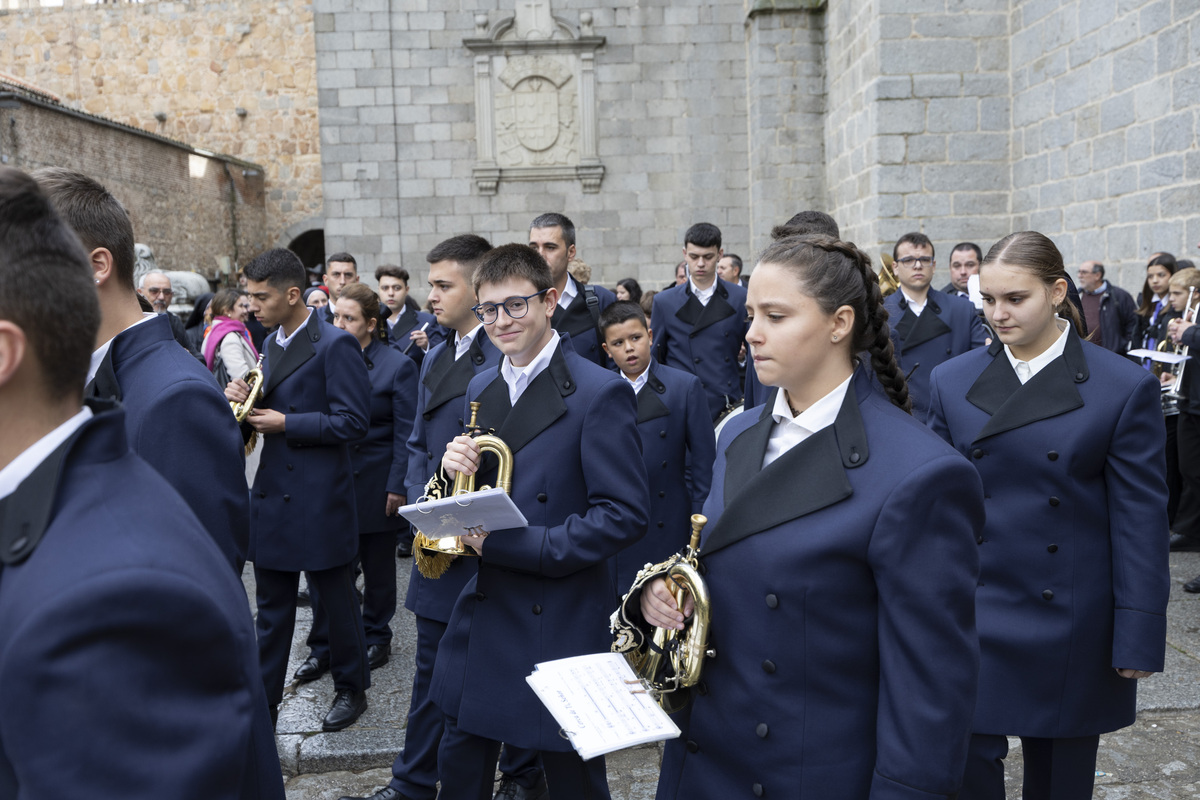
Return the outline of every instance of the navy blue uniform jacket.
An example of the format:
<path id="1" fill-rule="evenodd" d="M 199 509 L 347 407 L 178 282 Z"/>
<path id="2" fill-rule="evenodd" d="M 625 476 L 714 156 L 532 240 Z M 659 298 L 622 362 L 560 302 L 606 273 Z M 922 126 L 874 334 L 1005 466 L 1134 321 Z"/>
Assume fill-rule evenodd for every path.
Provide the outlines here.
<path id="1" fill-rule="evenodd" d="M 588 285 L 595 293 L 598 304 L 595 317 L 586 304 L 585 285 L 575 281 L 578 292 L 566 309 L 556 307 L 552 319 L 552 326 L 557 331 L 569 334 L 571 344 L 576 353 L 602 366 L 609 364 L 607 354 L 600 346 L 597 335 L 596 324 L 599 313 L 616 302 L 615 294 L 601 286 Z"/>
<path id="2" fill-rule="evenodd" d="M 711 419 L 715 419 L 728 404 L 743 399 L 737 357 L 746 333 L 745 288 L 718 278 L 715 292 L 706 307 L 693 295 L 690 282 L 661 292 L 654 297 L 652 319 L 654 355 L 660 363 L 698 376 L 707 395 Z"/>
<path id="3" fill-rule="evenodd" d="M 637 395 L 637 427 L 649 483 L 649 517 L 646 536 L 615 556 L 616 597 L 621 597 L 629 590 L 638 571 L 647 563 L 657 563 L 683 548 L 690 536 L 690 516 L 701 511 L 709 492 L 716 444 L 705 395 L 698 378 L 691 374 L 652 362 L 646 384 Z"/>
<path id="4" fill-rule="evenodd" d="M 469 580 L 459 598 L 439 647 L 429 697 L 466 732 L 519 747 L 551 751 L 569 751 L 572 745 L 559 734 L 559 726 L 524 680 L 538 662 L 608 650 L 612 587 L 607 560 L 644 533 L 648 493 L 636 427 L 636 399 L 629 382 L 577 355 L 564 334 L 548 367 L 531 382 L 510 412 L 507 387 L 497 368 L 474 377 L 460 408 L 465 416 L 471 399 L 480 401 L 479 424 L 495 430 L 514 452 L 512 499 L 530 523 L 526 528 L 495 531 L 489 536 L 475 577 Z M 481 483 L 494 483 L 484 471 Z"/>
<path id="5" fill-rule="evenodd" d="M 159 315 L 122 332 L 115 337 L 87 392 L 89 396 L 119 400 L 125 406 L 128 446 L 159 472 L 184 499 L 239 574 L 247 557 L 249 545 L 249 503 L 245 483 L 245 464 L 242 438 L 229 404 L 210 372 L 175 341 L 166 315 Z"/>
<path id="6" fill-rule="evenodd" d="M 0 505 L 0 797 L 38 799 L 64 796 L 74 787 L 100 800 L 135 800 L 167 797 L 194 800 L 283 800 L 282 776 L 259 670 L 255 636 L 243 587 L 195 515 L 162 477 L 129 449 L 122 410 L 104 411 L 92 400 L 97 415 L 52 454 Z"/>
<path id="7" fill-rule="evenodd" d="M 412 359 L 419 369 L 427 353 L 409 339 L 409 334 L 423 325 L 428 325 L 425 331 L 429 338 L 429 350 L 445 339 L 445 330 L 438 324 L 435 316 L 426 312 L 413 310 L 410 306 L 406 305 L 393 326 L 389 326 L 388 335 L 388 342 L 395 349 Z"/>
<path id="8" fill-rule="evenodd" d="M 401 527 L 402 518 L 386 516 L 386 496 L 388 492 L 402 495 L 406 493 L 405 476 L 408 457 L 407 444 L 415 414 L 417 368 L 414 362 L 378 340 L 373 340 L 362 353 L 370 384 L 368 436 L 353 445 L 351 450 L 359 530 L 361 534 L 394 531 Z"/>
<path id="9" fill-rule="evenodd" d="M 912 313 L 901 291 L 896 291 L 885 299 L 897 360 L 908 379 L 908 387 L 915 417 L 923 422 L 927 419 L 929 404 L 929 378 L 937 365 L 985 344 L 986 334 L 973 304 L 968 300 L 930 289 L 924 311 L 918 316 Z"/>
<path id="10" fill-rule="evenodd" d="M 322 321 L 320 313 L 310 313 L 307 322 L 285 350 L 280 348 L 273 333 L 267 340 L 263 369 L 266 377 L 265 394 L 258 406 L 286 414 L 285 433 L 261 436 L 262 459 L 251 490 L 251 559 L 259 567 L 281 571 L 322 570 L 350 563 L 358 549 L 358 525 L 350 445 L 363 439 L 367 433 L 370 402 L 370 385 L 360 345 L 352 335 Z"/>
<path id="11" fill-rule="evenodd" d="M 1124 727 L 1134 721 L 1137 681 L 1119 677 L 1114 669 L 1163 670 L 1169 581 L 1164 444 L 1165 436 L 1157 381 L 1143 368 L 1070 333 L 1065 352 L 1022 386 L 999 342 L 939 367 L 932 376 L 931 427 L 969 459 L 979 473 L 986 493 L 987 523 L 980 548 L 981 572 L 977 611 L 982 658 L 975 732 L 1052 738 L 1090 736 Z"/>
<path id="12" fill-rule="evenodd" d="M 976 536 L 984 524 L 980 479 L 958 455 L 874 388 L 867 369 L 858 369 L 834 424 L 822 429 L 763 469 L 762 462 L 774 424 L 770 402 L 761 412 L 740 414 L 721 434 L 700 557 L 712 601 L 711 642 L 718 655 L 708 660 L 682 721 L 683 737 L 667 741 L 658 794 L 659 799 L 762 797 L 923 800 L 954 795 L 963 777 L 979 665 L 973 601 L 978 571 Z"/>
<path id="13" fill-rule="evenodd" d="M 479 328 L 468 351 L 461 359 L 455 360 L 453 338 L 431 349 L 422 367 L 418 389 L 416 418 L 408 444 L 408 463 L 407 470 L 408 502 L 415 502 L 421 496 L 430 477 L 437 472 L 447 443 L 464 432 L 467 419 L 463 418 L 462 399 L 475 375 L 486 371 L 494 372 L 500 361 L 500 354 L 483 330 Z M 455 602 L 464 585 L 476 572 L 478 559 L 468 557 L 454 560 L 447 571 L 437 579 L 426 579 L 413 564 L 404 606 L 417 615 L 444 623 L 448 622 Z"/>

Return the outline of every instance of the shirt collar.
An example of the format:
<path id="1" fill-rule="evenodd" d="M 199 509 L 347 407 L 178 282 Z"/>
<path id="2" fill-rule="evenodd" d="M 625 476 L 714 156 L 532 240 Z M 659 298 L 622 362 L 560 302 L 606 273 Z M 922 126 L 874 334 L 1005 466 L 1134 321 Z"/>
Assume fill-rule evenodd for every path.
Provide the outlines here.
<path id="1" fill-rule="evenodd" d="M 20 454 L 0 471 L 0 499 L 7 497 L 13 493 L 25 479 L 29 477 L 40 464 L 93 416 L 92 410 L 85 406 L 77 413 L 48 433 Z"/>
<path id="2" fill-rule="evenodd" d="M 926 299 L 919 302 L 910 297 L 902 287 L 901 292 L 910 309 L 915 315 L 919 316 L 923 311 L 928 301 L 928 294 L 926 294 Z"/>
<path id="3" fill-rule="evenodd" d="M 702 303 L 706 304 L 712 297 L 717 287 L 719 278 L 714 278 L 713 282 L 708 289 L 703 290 L 698 287 L 694 281 L 689 276 L 689 282 L 691 290 Z"/>
<path id="4" fill-rule="evenodd" d="M 482 329 L 483 325 L 477 325 L 466 334 L 456 333 L 455 340 L 455 359 L 456 361 L 469 350 L 475 338 Z"/>
<path id="5" fill-rule="evenodd" d="M 293 331 L 292 334 L 285 337 L 282 325 L 276 332 L 276 341 L 282 349 L 286 349 L 290 343 L 294 340 L 299 332 L 307 327 L 308 322 L 314 310 L 310 308 L 306 316 L 304 322 Z"/>
<path id="6" fill-rule="evenodd" d="M 624 378 L 631 384 L 636 394 L 640 392 L 643 387 L 647 384 L 648 380 L 650 366 L 649 365 L 637 376 L 633 380 L 629 379 L 627 375 L 621 373 Z"/>
<path id="7" fill-rule="evenodd" d="M 781 388 L 777 391 L 772 414 L 775 422 L 798 427 L 811 434 L 833 424 L 845 399 L 853 374 L 798 415 L 793 416 L 787 401 L 786 392 Z"/>
<path id="8" fill-rule="evenodd" d="M 1055 342 L 1042 353 L 1026 362 L 1022 361 L 1014 356 L 1009 346 L 1005 345 L 1004 350 L 1015 372 L 1021 377 L 1021 373 L 1017 368 L 1019 363 L 1025 363 L 1029 370 L 1029 376 L 1021 381 L 1024 383 L 1035 375 L 1055 359 L 1063 355 L 1067 342 L 1069 326 L 1064 319 L 1056 315 L 1055 320 L 1060 329 L 1060 333 Z"/>
<path id="9" fill-rule="evenodd" d="M 557 306 L 564 309 L 568 308 L 578 294 L 579 290 L 578 286 L 573 278 L 568 274 L 565 286 L 557 301 Z"/>
<path id="10" fill-rule="evenodd" d="M 514 406 L 522 393 L 535 378 L 548 367 L 555 349 L 558 345 L 559 339 L 558 335 L 552 331 L 551 338 L 526 367 L 517 367 L 512 364 L 511 360 L 507 355 L 503 359 L 500 372 L 509 389 L 510 403 Z"/>
<path id="11" fill-rule="evenodd" d="M 1102 295 L 1108 291 L 1109 287 L 1107 280 L 1103 280 L 1101 284 L 1095 291 L 1089 292 L 1085 292 L 1086 294 L 1097 295 Z"/>
<path id="12" fill-rule="evenodd" d="M 116 337 L 113 337 L 98 347 L 94 352 L 91 358 L 86 382 L 89 383 L 93 380 L 100 366 L 103 362 L 112 344 Z M 122 333 L 135 327 L 151 319 L 157 318 L 158 314 L 151 312 L 142 312 L 141 318 L 121 332 Z"/>

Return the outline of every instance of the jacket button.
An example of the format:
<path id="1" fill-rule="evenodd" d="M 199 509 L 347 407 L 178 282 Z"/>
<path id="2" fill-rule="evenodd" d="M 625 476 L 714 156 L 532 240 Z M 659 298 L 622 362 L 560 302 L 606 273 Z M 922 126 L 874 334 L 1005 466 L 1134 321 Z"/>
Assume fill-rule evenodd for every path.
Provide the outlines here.
<path id="1" fill-rule="evenodd" d="M 856 452 L 852 452 L 849 458 L 850 464 L 857 464 L 861 459 L 860 454 Z"/>
<path id="2" fill-rule="evenodd" d="M 776 609 L 779 604 L 778 597 L 772 593 L 765 596 L 765 602 L 768 608 L 772 609 Z"/>
<path id="3" fill-rule="evenodd" d="M 706 696 L 710 693 L 706 683 L 702 681 L 696 685 L 698 694 L 702 696 Z"/>
<path id="4" fill-rule="evenodd" d="M 951 355 L 952 353 L 952 349 L 950 348 L 946 348 L 946 353 L 947 355 Z"/>
<path id="5" fill-rule="evenodd" d="M 359 477 L 360 475 L 360 470 L 356 470 L 353 472 L 353 476 L 355 477 Z"/>
<path id="6" fill-rule="evenodd" d="M 699 357 L 694 357 L 694 363 L 698 364 L 699 363 L 701 362 L 701 358 Z"/>
<path id="7" fill-rule="evenodd" d="M 1049 502 L 1050 506 L 1055 507 L 1059 506 L 1060 502 L 1059 498 L 1053 496 L 1049 498 Z"/>
<path id="8" fill-rule="evenodd" d="M 753 794 L 757 797 L 762 797 L 764 794 L 764 790 L 763 786 L 759 783 L 754 783 L 752 786 L 752 790 Z"/>
<path id="9" fill-rule="evenodd" d="M 286 502 L 290 502 L 290 494 L 284 494 L 282 499 Z"/>
<path id="10" fill-rule="evenodd" d="M 361 445 L 355 445 L 355 451 L 357 452 L 361 452 Z"/>
<path id="11" fill-rule="evenodd" d="M 660 521 L 657 523 L 657 527 L 660 529 L 664 528 L 664 522 Z"/>
<path id="12" fill-rule="evenodd" d="M 1081 372 L 1077 372 L 1075 377 L 1076 381 L 1082 381 L 1086 378 L 1085 377 L 1084 373 Z"/>
<path id="13" fill-rule="evenodd" d="M 1056 461 L 1059 456 L 1058 452 L 1052 450 L 1047 453 L 1047 456 L 1050 461 Z"/>
<path id="14" fill-rule="evenodd" d="M 294 465 L 290 464 L 286 465 L 286 467 L 287 471 L 294 471 Z"/>
<path id="15" fill-rule="evenodd" d="M 21 552 L 28 543 L 30 539 L 26 536 L 20 536 L 10 545 L 10 552 L 14 554 Z"/>
<path id="16" fill-rule="evenodd" d="M 544 493 L 539 493 L 536 498 L 538 502 L 545 503 L 547 502 L 547 495 Z"/>
<path id="17" fill-rule="evenodd" d="M 724 363 L 729 363 L 731 359 L 730 358 L 729 356 L 726 356 L 724 360 L 726 362 Z"/>
<path id="18" fill-rule="evenodd" d="M 694 741 L 688 740 L 686 744 L 687 750 L 691 753 L 697 753 L 699 750 L 699 745 Z"/>
<path id="19" fill-rule="evenodd" d="M 296 409 L 295 405 L 289 405 L 288 409 L 289 409 L 290 412 L 294 412 L 297 410 Z"/>
<path id="20" fill-rule="evenodd" d="M 768 724 L 764 723 L 759 723 L 756 727 L 755 731 L 757 736 L 760 738 L 766 738 L 769 732 Z"/>
<path id="21" fill-rule="evenodd" d="M 1042 592 L 1043 599 L 1048 601 L 1053 599 L 1054 595 L 1052 590 L 1047 589 Z"/>
<path id="22" fill-rule="evenodd" d="M 776 666 L 772 660 L 766 660 L 762 663 L 762 667 L 765 672 L 769 674 L 774 674 L 776 671 Z"/>
<path id="23" fill-rule="evenodd" d="M 568 390 L 572 388 L 572 382 L 569 380 L 563 382 L 563 388 Z M 595 347 L 593 344 L 592 350 L 595 351 Z"/>
<path id="24" fill-rule="evenodd" d="M 265 498 L 267 496 L 265 491 L 259 491 L 257 496 L 261 499 Z"/>
<path id="25" fill-rule="evenodd" d="M 532 608 L 532 613 L 535 615 L 540 615 L 542 612 L 542 607 L 536 603 Z"/>
<path id="26" fill-rule="evenodd" d="M 976 448 L 971 453 L 972 457 L 976 459 L 981 459 L 985 453 L 980 448 Z"/>
<path id="27" fill-rule="evenodd" d="M 661 489 L 658 493 L 659 498 L 665 498 L 665 491 Z"/>
<path id="28" fill-rule="evenodd" d="M 1050 544 L 1047 548 L 1048 553 L 1056 553 L 1058 550 L 1058 546 L 1055 544 Z"/>
<path id="29" fill-rule="evenodd" d="M 665 438 L 667 437 L 667 433 L 665 430 L 661 430 L 659 434 L 660 438 Z"/>
<path id="30" fill-rule="evenodd" d="M 429 412 L 425 412 L 423 415 L 423 419 L 426 421 L 431 421 L 433 415 Z"/>
<path id="31" fill-rule="evenodd" d="M 485 601 L 486 597 L 485 593 L 481 592 L 476 592 L 475 597 L 477 601 Z"/>
<path id="32" fill-rule="evenodd" d="M 665 469 L 668 466 L 668 462 L 667 461 L 663 461 L 661 464 L 661 468 Z"/>
<path id="33" fill-rule="evenodd" d="M 431 451 L 427 451 L 427 457 L 428 461 L 433 459 L 433 455 Z"/>
<path id="34" fill-rule="evenodd" d="M 985 541 L 983 536 L 982 535 L 978 535 L 977 534 L 976 539 L 977 544 L 981 544 Z"/>

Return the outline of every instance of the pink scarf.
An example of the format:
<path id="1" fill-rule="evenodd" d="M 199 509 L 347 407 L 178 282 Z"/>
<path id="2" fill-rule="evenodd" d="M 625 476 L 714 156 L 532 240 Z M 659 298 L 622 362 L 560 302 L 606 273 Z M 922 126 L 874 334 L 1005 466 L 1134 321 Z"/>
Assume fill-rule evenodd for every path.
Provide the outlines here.
<path id="1" fill-rule="evenodd" d="M 208 334 L 203 343 L 203 354 L 208 368 L 212 371 L 215 361 L 217 348 L 225 336 L 230 333 L 239 333 L 245 339 L 257 360 L 258 354 L 247 328 L 242 322 L 223 316 L 218 316 L 214 319 Z"/>

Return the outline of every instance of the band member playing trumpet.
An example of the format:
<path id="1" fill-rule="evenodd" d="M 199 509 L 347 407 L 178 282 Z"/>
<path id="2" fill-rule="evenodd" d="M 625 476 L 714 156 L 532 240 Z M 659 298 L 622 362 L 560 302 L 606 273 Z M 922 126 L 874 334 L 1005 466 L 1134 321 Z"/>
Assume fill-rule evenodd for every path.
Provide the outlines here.
<path id="1" fill-rule="evenodd" d="M 1177 376 L 1182 370 L 1182 379 L 1177 381 L 1172 391 L 1178 396 L 1177 439 L 1179 469 L 1182 479 L 1182 490 L 1172 529 L 1175 533 L 1171 541 L 1171 550 L 1188 551 L 1200 550 L 1200 369 L 1188 360 L 1173 369 Z M 1173 309 L 1179 316 L 1168 323 L 1167 333 L 1172 342 L 1190 352 L 1191 347 L 1200 345 L 1200 330 L 1195 324 L 1197 309 L 1200 304 L 1200 269 L 1183 269 L 1173 274 L 1169 280 L 1168 296 Z M 1200 593 L 1200 576 L 1185 584 L 1185 592 Z"/>
<path id="2" fill-rule="evenodd" d="M 1136 363 L 1080 338 L 1060 252 L 1047 236 L 1027 230 L 1007 236 L 990 249 L 979 271 L 985 313 L 998 338 L 992 344 L 941 365 L 932 373 L 930 426 L 960 452 L 984 482 L 987 521 L 979 546 L 981 570 L 976 605 L 981 654 L 979 691 L 961 800 L 1004 800 L 1004 763 L 1010 735 L 1022 737 L 1025 800 L 1081 800 L 1092 797 L 1099 735 L 1133 723 L 1138 679 L 1163 669 L 1168 589 L 1164 438 L 1158 382 Z"/>
<path id="3" fill-rule="evenodd" d="M 577 354 L 568 339 L 550 327 L 558 299 L 546 261 L 530 247 L 513 243 L 491 250 L 473 277 L 479 303 L 473 308 L 490 340 L 505 355 L 499 367 L 475 376 L 460 407 L 466 420 L 470 401 L 480 402 L 478 423 L 504 441 L 513 455 L 511 498 L 528 520 L 528 527 L 460 537 L 480 554 L 478 569 L 459 596 L 437 654 L 429 695 L 447 717 L 439 754 L 440 796 L 460 800 L 490 800 L 500 743 L 541 752 L 551 799 L 608 798 L 603 757 L 582 762 L 525 680 L 539 662 L 606 650 L 612 591 L 607 559 L 642 535 L 646 525 L 647 481 L 636 430 L 636 399 L 629 382 Z M 490 461 L 481 462 L 478 444 L 461 435 L 448 444 L 441 464 L 447 476 L 479 473 L 477 485 L 492 484 Z"/>
<path id="4" fill-rule="evenodd" d="M 737 416 L 721 434 L 699 553 L 709 597 L 712 658 L 707 658 L 690 704 L 677 718 L 684 735 L 666 744 L 657 798 L 804 797 L 855 799 L 950 796 L 959 791 L 979 666 L 973 607 L 978 562 L 976 538 L 984 522 L 982 488 L 972 468 L 910 415 L 906 381 L 895 360 L 878 282 L 869 258 L 853 245 L 825 236 L 800 236 L 775 241 L 762 255 L 749 288 L 747 341 L 761 382 L 776 387 L 761 410 Z M 662 578 L 627 599 L 626 611 L 636 604 L 649 625 L 682 630 L 693 608 L 690 595 L 679 609 Z"/>

